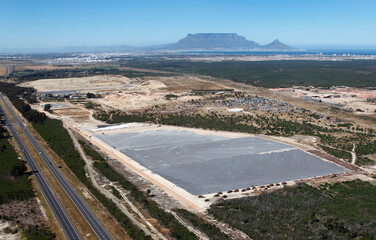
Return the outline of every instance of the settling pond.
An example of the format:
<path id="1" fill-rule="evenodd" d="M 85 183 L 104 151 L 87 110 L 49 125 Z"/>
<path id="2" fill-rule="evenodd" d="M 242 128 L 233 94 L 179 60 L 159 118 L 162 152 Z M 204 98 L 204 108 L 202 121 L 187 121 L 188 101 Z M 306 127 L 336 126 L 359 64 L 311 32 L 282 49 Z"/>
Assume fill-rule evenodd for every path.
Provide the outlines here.
<path id="1" fill-rule="evenodd" d="M 198 195 L 231 190 L 273 183 L 307 178 L 348 171 L 348 169 L 321 159 L 292 146 L 256 137 L 231 138 L 225 136 L 203 135 L 183 130 L 165 130 L 161 129 L 136 132 L 109 133 L 96 135 L 99 139 L 131 158 L 143 166 L 189 192 L 194 195 Z"/>

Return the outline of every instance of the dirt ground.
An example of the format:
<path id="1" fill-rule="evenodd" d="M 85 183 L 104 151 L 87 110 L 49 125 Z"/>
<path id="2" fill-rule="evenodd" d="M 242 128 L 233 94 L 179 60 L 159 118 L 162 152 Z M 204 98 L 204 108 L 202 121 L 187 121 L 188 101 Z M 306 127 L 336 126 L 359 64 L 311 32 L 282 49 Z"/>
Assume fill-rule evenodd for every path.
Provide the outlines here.
<path id="1" fill-rule="evenodd" d="M 0 240 L 22 240 L 22 234 L 19 232 L 17 232 L 17 225 L 11 222 L 7 221 L 0 220 Z"/>
<path id="2" fill-rule="evenodd" d="M 376 102 L 370 102 L 366 99 L 376 99 L 376 90 L 369 90 L 354 88 L 350 88 L 346 87 L 347 88 L 318 89 L 320 88 L 294 88 L 274 89 L 270 89 L 277 93 L 295 98 L 302 98 L 307 97 L 317 101 L 321 101 L 321 103 L 336 106 L 336 105 L 340 106 L 344 109 L 354 111 L 358 114 L 376 114 Z"/>
<path id="3" fill-rule="evenodd" d="M 130 83 L 131 79 L 121 76 L 104 75 L 102 76 L 98 76 L 79 78 L 73 78 L 51 79 L 45 79 L 34 81 L 22 83 L 21 86 L 37 88 L 38 92 L 53 91 L 83 90 L 91 90 L 95 91 L 102 90 L 120 90 L 124 89 L 124 85 Z"/>
<path id="4" fill-rule="evenodd" d="M 193 101 L 214 102 L 210 99 L 218 97 L 214 94 L 194 95 L 190 94 L 192 90 L 207 89 L 217 89 L 232 88 L 238 91 L 267 98 L 280 100 L 316 112 L 332 116 L 349 118 L 357 124 L 363 123 L 357 120 L 357 115 L 349 112 L 341 113 L 333 113 L 327 105 L 301 99 L 297 96 L 303 96 L 305 89 L 289 92 L 259 88 L 226 80 L 222 80 L 206 77 L 189 76 L 157 77 L 150 77 L 131 79 L 120 76 L 94 76 L 94 77 L 59 79 L 48 79 L 25 83 L 26 86 L 32 86 L 41 91 L 56 91 L 77 90 L 96 91 L 103 96 L 99 98 L 86 100 L 98 104 L 98 108 L 105 110 L 142 111 L 158 106 L 164 108 L 168 113 L 183 108 L 187 111 L 188 106 Z M 221 199 L 212 194 L 205 197 L 211 201 L 206 203 L 205 200 L 189 194 L 181 189 L 177 189 L 163 179 L 148 175 L 148 169 L 141 169 L 127 157 L 114 151 L 100 142 L 101 150 L 113 158 L 118 159 L 118 164 L 124 163 L 125 171 L 139 173 L 131 177 L 143 189 L 152 189 L 155 193 L 160 192 L 155 199 L 163 205 L 169 205 L 174 206 L 173 201 L 163 201 L 164 195 L 168 195 L 190 209 L 197 211 L 203 211 L 214 201 Z M 69 107 L 54 110 L 50 113 L 46 113 L 49 117 L 61 119 L 69 126 L 81 134 L 87 135 L 87 140 L 93 141 L 90 130 L 106 123 L 95 120 L 92 116 L 95 110 L 84 109 L 85 101 L 81 103 L 77 102 L 65 101 Z M 290 138 L 266 137 L 295 146 L 304 150 L 315 150 L 316 138 L 303 136 L 295 136 Z M 356 89 L 349 89 L 344 98 L 329 98 L 337 103 L 345 99 L 353 100 L 350 104 L 358 103 L 363 104 L 366 98 L 373 97 L 375 92 Z M 267 187 L 241 191 L 235 193 L 227 194 L 229 198 L 234 198 L 251 195 L 258 194 L 262 191 L 271 191 L 278 188 L 276 185 Z M 222 106 L 208 104 L 199 107 L 197 111 L 203 113 L 215 111 L 225 114 L 237 114 Z M 32 108 L 43 111 L 39 104 L 34 104 Z M 318 119 L 315 124 L 325 125 L 326 123 Z M 171 99 L 165 98 L 168 94 L 178 96 Z M 258 114 L 270 114 L 258 111 L 254 112 Z M 334 92 L 327 93 L 323 92 L 322 96 L 326 94 L 334 94 Z M 322 179 L 331 179 L 331 176 L 327 176 Z M 296 182 L 292 181 L 287 185 L 292 185 Z M 228 98 L 235 98 L 235 94 Z M 281 118 L 286 117 L 280 113 Z M 312 179 L 307 181 L 317 181 Z M 247 114 L 243 112 L 238 114 Z M 121 170 L 120 166 L 116 168 Z M 289 114 L 285 114 L 287 118 Z"/>
<path id="5" fill-rule="evenodd" d="M 6 216 L 12 219 L 10 221 L 17 223 L 20 228 L 24 228 L 28 226 L 36 226 L 47 225 L 47 219 L 45 215 L 42 211 L 39 204 L 35 198 L 31 198 L 31 199 L 23 201 L 13 201 L 9 203 L 0 205 L 0 216 Z"/>
<path id="6" fill-rule="evenodd" d="M 6 73 L 6 67 L 0 66 L 0 75 L 2 75 Z"/>
<path id="7" fill-rule="evenodd" d="M 132 79 L 122 76 L 105 75 L 99 76 L 77 78 L 51 79 L 46 79 L 22 83 L 21 86 L 37 88 L 38 92 L 49 92 L 70 91 L 93 92 L 101 94 L 102 98 L 94 99 L 89 100 L 107 109 L 132 110 L 146 108 L 156 105 L 161 105 L 173 103 L 182 103 L 203 98 L 199 96 L 193 96 L 189 94 L 192 90 L 213 89 L 221 89 L 226 88 L 224 85 L 215 83 L 204 79 L 192 76 L 156 77 L 147 77 L 143 79 Z M 179 97 L 170 99 L 165 98 L 167 94 L 172 94 Z"/>
<path id="8" fill-rule="evenodd" d="M 65 69 L 69 69 L 75 68 L 77 67 L 63 66 L 43 65 L 32 65 L 30 66 L 19 66 L 15 67 L 15 71 L 32 70 L 48 70 Z"/>

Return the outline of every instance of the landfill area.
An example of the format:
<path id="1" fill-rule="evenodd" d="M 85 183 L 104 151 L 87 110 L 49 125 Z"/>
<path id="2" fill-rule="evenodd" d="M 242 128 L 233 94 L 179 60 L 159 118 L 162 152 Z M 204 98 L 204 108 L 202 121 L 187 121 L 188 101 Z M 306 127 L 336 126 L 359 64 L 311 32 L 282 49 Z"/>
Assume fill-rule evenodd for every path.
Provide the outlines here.
<path id="1" fill-rule="evenodd" d="M 193 195 L 205 195 L 213 193 L 269 184 L 293 180 L 303 179 L 349 171 L 348 169 L 308 153 L 294 146 L 289 145 L 248 135 L 229 135 L 206 131 L 198 132 L 175 128 L 141 128 L 129 128 L 121 130 L 95 133 L 94 136 L 117 151 L 119 151 L 145 168 L 158 175 L 180 188 Z"/>

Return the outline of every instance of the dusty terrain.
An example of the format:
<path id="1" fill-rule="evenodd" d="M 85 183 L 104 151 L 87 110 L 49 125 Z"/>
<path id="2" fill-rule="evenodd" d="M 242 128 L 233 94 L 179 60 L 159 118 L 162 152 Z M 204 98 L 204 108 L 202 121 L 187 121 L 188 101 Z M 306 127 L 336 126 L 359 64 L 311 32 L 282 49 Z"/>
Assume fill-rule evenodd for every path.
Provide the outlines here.
<path id="1" fill-rule="evenodd" d="M 374 92 L 357 89 L 349 89 L 339 97 L 323 98 L 328 95 L 339 95 L 338 90 L 329 90 L 320 92 L 308 91 L 304 89 L 282 90 L 269 90 L 227 81 L 203 77 L 189 76 L 159 77 L 150 77 L 130 79 L 122 76 L 96 76 L 94 77 L 59 79 L 48 79 L 25 83 L 26 86 L 32 86 L 41 91 L 57 91 L 76 90 L 99 93 L 102 97 L 77 101 L 65 100 L 64 107 L 53 108 L 51 112 L 45 112 L 49 117 L 61 119 L 69 127 L 101 149 L 107 156 L 118 161 L 114 166 L 121 170 L 119 163 L 124 167 L 125 171 L 137 173 L 132 177 L 141 189 L 153 189 L 157 201 L 166 207 L 170 206 L 182 205 L 189 209 L 201 212 L 205 210 L 210 204 L 224 197 L 213 194 L 204 195 L 204 198 L 199 198 L 176 186 L 172 183 L 150 171 L 123 154 L 97 139 L 91 130 L 104 123 L 93 118 L 93 113 L 98 109 L 108 111 L 117 109 L 128 112 L 147 112 L 151 113 L 190 112 L 208 113 L 212 111 L 224 114 L 263 114 L 268 115 L 277 113 L 282 118 L 301 117 L 303 120 L 306 115 L 302 107 L 323 113 L 329 108 L 325 103 L 337 104 L 349 99 L 348 105 L 357 103 L 364 107 L 365 99 L 374 97 Z M 298 136 L 288 138 L 264 136 L 265 138 L 295 146 L 305 151 L 311 151 L 316 149 L 316 139 L 312 137 Z M 256 194 L 281 187 L 281 185 L 257 187 L 253 189 L 240 189 L 236 192 L 227 193 L 226 198 L 233 198 Z M 232 93 L 221 95 L 216 90 L 212 93 L 198 94 L 192 94 L 192 90 L 212 89 L 218 90 L 233 88 L 237 91 L 246 93 L 240 97 Z M 303 100 L 300 96 L 308 96 L 321 94 L 322 104 L 316 102 Z M 332 124 L 332 120 L 316 119 L 314 124 L 325 125 Z M 240 133 L 232 133 L 210 132 L 216 135 L 236 136 Z M 94 109 L 86 109 L 85 105 L 89 100 L 95 104 Z M 164 201 L 166 194 L 180 203 L 175 204 L 171 201 Z M 324 179 L 331 179 L 331 175 L 318 178 L 309 179 L 309 182 Z M 42 106 L 34 103 L 33 108 L 43 112 Z M 125 129 L 114 129 L 107 132 L 121 132 Z M 207 131 L 196 129 L 189 129 L 195 132 L 202 133 Z M 51 100 L 42 103 L 62 104 Z M 370 109 L 364 109 L 364 113 L 372 114 Z M 350 173 L 346 173 L 347 178 L 351 177 L 355 169 Z M 143 127 L 143 129 L 154 128 L 157 126 Z M 286 181 L 290 185 L 296 181 Z M 167 95 L 175 95 L 168 99 Z M 340 179 L 342 174 L 337 174 Z"/>
<path id="2" fill-rule="evenodd" d="M 6 221 L 2 221 L 1 219 L 0 224 L 0 240 L 19 240 L 23 239 L 22 236 L 21 232 L 18 232 L 17 229 L 17 225 L 13 223 Z"/>
<path id="3" fill-rule="evenodd" d="M 35 226 L 49 226 L 48 219 L 45 211 L 36 198 L 32 198 L 24 201 L 19 201 L 15 200 L 9 203 L 4 204 L 0 205 L 0 218 L 9 219 L 8 221 L 0 221 L 0 239 L 22 239 L 22 236 L 20 232 L 17 232 L 18 229 L 24 230 L 28 228 L 32 228 Z"/>
<path id="4" fill-rule="evenodd" d="M 0 216 L 6 216 L 10 218 L 12 222 L 14 222 L 18 224 L 21 229 L 28 226 L 43 225 L 47 225 L 47 218 L 43 212 L 42 213 L 41 207 L 35 198 L 24 201 L 13 201 L 7 204 L 0 205 Z"/>
<path id="5" fill-rule="evenodd" d="M 223 85 L 195 77 L 188 76 L 166 77 L 147 77 L 144 79 L 132 79 L 121 76 L 103 75 L 105 76 L 98 76 L 79 78 L 51 79 L 46 79 L 22 83 L 21 86 L 30 87 L 34 87 L 40 93 L 46 92 L 63 93 L 67 91 L 92 92 L 101 94 L 102 98 L 91 99 L 91 101 L 107 109 L 133 110 L 151 107 L 155 105 L 162 105 L 172 103 L 170 102 L 181 103 L 201 99 L 201 96 L 193 96 L 189 94 L 192 90 L 209 89 L 220 89 L 225 88 Z M 178 97 L 168 100 L 166 97 L 167 94 L 172 94 Z"/>
<path id="6" fill-rule="evenodd" d="M 29 66 L 16 66 L 14 70 L 16 71 L 31 70 L 48 70 L 65 69 L 71 69 L 76 67 L 70 66 L 62 66 L 44 65 L 31 65 Z"/>
<path id="7" fill-rule="evenodd" d="M 6 73 L 6 67 L 2 66 L 0 66 L 0 76 Z"/>
<path id="8" fill-rule="evenodd" d="M 356 112 L 358 114 L 376 114 L 376 102 L 369 101 L 376 98 L 376 90 L 369 90 L 353 88 L 343 87 L 339 88 L 324 89 L 314 88 L 293 88 L 275 89 L 271 89 L 272 91 L 277 93 L 295 98 L 300 98 L 318 102 L 321 101 L 322 104 L 325 104 L 340 107 L 352 111 Z"/>
<path id="9" fill-rule="evenodd" d="M 63 91 L 75 90 L 80 91 L 85 91 L 93 90 L 91 91 L 106 90 L 120 90 L 124 89 L 126 84 L 130 83 L 131 79 L 121 76 L 117 76 L 106 75 L 102 76 L 97 76 L 81 78 L 74 78 L 52 79 L 45 79 L 29 82 L 22 83 L 21 86 L 37 88 L 38 92 Z"/>

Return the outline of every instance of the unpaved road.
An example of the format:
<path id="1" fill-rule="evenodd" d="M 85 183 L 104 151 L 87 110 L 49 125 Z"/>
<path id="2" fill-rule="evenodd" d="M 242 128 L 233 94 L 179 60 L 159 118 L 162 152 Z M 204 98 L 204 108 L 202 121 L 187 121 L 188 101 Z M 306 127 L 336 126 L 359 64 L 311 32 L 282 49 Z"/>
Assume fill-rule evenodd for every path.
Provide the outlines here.
<path id="1" fill-rule="evenodd" d="M 353 144 L 353 148 L 351 152 L 352 158 L 352 162 L 351 163 L 355 165 L 357 158 L 356 151 L 355 153 L 356 146 L 357 145 Z"/>
<path id="2" fill-rule="evenodd" d="M 140 222 L 121 204 L 118 199 L 97 183 L 96 179 L 94 174 L 96 174 L 92 167 L 91 162 L 86 156 L 81 146 L 78 142 L 76 137 L 72 133 L 71 129 L 67 128 L 70 135 L 74 143 L 76 148 L 86 163 L 86 167 L 87 169 L 92 182 L 97 189 L 108 198 L 112 200 L 125 215 L 138 227 L 143 230 L 146 234 L 150 236 L 155 240 L 161 239 L 163 240 L 167 240 L 164 236 L 157 231 L 151 223 L 146 220 L 138 210 L 137 210 L 140 216 L 141 214 L 143 220 L 146 224 L 152 231 L 152 232 L 147 228 Z M 132 210 L 137 209 L 126 197 L 126 202 L 132 206 L 130 206 Z M 124 194 L 120 191 L 119 191 L 123 197 L 124 199 Z"/>

